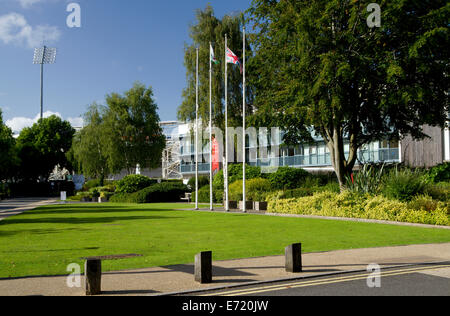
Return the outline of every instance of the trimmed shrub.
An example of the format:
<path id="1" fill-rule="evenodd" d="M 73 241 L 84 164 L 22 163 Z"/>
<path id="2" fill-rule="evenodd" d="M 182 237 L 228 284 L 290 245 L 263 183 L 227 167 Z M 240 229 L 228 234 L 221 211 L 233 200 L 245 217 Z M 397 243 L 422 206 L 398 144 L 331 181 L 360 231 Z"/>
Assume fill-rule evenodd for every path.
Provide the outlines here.
<path id="1" fill-rule="evenodd" d="M 125 193 L 116 193 L 110 198 L 110 202 L 115 203 L 133 203 L 135 202 L 131 202 L 131 198 L 133 194 Z"/>
<path id="2" fill-rule="evenodd" d="M 229 183 L 233 183 L 239 180 L 243 179 L 243 164 L 234 164 L 229 166 L 228 170 L 229 176 Z M 246 179 L 248 180 L 256 178 L 264 178 L 264 176 L 261 172 L 261 168 L 253 166 L 246 165 Z M 215 176 L 213 180 L 213 184 L 219 186 L 224 186 L 224 181 L 223 170 L 220 170 Z"/>
<path id="3" fill-rule="evenodd" d="M 209 177 L 207 176 L 199 176 L 198 181 L 199 189 L 203 188 L 204 187 L 209 185 Z M 194 177 L 192 178 L 190 178 L 187 185 L 191 190 L 195 190 L 196 185 L 195 182 L 196 178 Z"/>
<path id="4" fill-rule="evenodd" d="M 248 201 L 256 201 L 261 202 L 266 201 L 267 197 L 271 191 L 271 183 L 266 179 L 260 178 L 251 179 L 246 182 L 246 197 Z M 242 180 L 238 180 L 230 185 L 229 190 L 229 194 L 230 200 L 235 201 L 242 201 L 243 197 L 243 185 Z"/>
<path id="5" fill-rule="evenodd" d="M 94 188 L 100 186 L 100 180 L 98 179 L 93 179 L 88 181 L 83 185 L 82 190 L 83 191 L 89 191 Z"/>
<path id="6" fill-rule="evenodd" d="M 176 183 L 171 183 L 167 182 L 165 183 L 155 184 L 139 191 L 134 193 L 118 193 L 111 197 L 110 201 L 116 203 L 136 203 L 140 204 L 145 203 L 156 203 L 175 202 L 179 202 L 185 193 L 189 191 L 187 186 L 182 184 Z"/>
<path id="7" fill-rule="evenodd" d="M 200 188 L 198 193 L 199 199 L 199 203 L 209 203 L 210 201 L 210 187 L 208 186 L 202 186 L 204 187 Z M 196 199 L 195 192 L 192 195 L 192 200 L 194 203 Z M 214 195 L 213 193 L 213 202 L 215 202 Z"/>
<path id="8" fill-rule="evenodd" d="M 314 192 L 315 192 L 314 189 L 304 187 L 306 188 L 301 188 L 290 190 L 285 191 L 281 193 L 278 197 L 278 198 L 283 199 L 288 199 L 304 197 L 309 196 L 313 196 Z"/>
<path id="9" fill-rule="evenodd" d="M 273 188 L 279 190 L 286 190 L 293 189 L 301 187 L 304 182 L 310 175 L 308 172 L 302 169 L 287 167 L 280 167 L 276 172 L 269 175 L 269 180 Z"/>
<path id="10" fill-rule="evenodd" d="M 266 179 L 260 178 L 256 178 L 246 181 L 246 190 L 247 200 L 251 201 L 264 202 L 266 201 L 267 197 L 270 193 L 272 191 L 272 187 L 270 181 Z"/>
<path id="11" fill-rule="evenodd" d="M 128 175 L 121 180 L 117 182 L 116 187 L 116 193 L 134 193 L 139 191 L 152 185 L 152 184 L 156 184 L 157 181 L 141 175 Z"/>
<path id="12" fill-rule="evenodd" d="M 243 197 L 243 191 L 242 180 L 240 181 L 236 181 L 232 183 L 229 187 L 229 199 L 232 201 L 242 201 Z"/>

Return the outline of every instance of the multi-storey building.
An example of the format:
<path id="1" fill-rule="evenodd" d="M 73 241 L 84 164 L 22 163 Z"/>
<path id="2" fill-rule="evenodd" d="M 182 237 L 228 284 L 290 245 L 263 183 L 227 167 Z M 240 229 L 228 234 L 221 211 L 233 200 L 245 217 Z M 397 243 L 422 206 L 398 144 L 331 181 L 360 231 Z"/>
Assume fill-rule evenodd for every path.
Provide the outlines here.
<path id="1" fill-rule="evenodd" d="M 360 149 L 358 155 L 358 163 L 404 163 L 413 167 L 431 167 L 450 160 L 450 133 L 448 129 L 442 130 L 441 128 L 425 127 L 425 133 L 431 137 L 422 141 L 415 141 L 408 136 L 399 141 L 391 141 L 383 140 L 374 142 Z M 300 168 L 311 171 L 332 171 L 330 153 L 324 141 L 319 137 L 314 137 L 315 143 L 292 146 L 284 146 L 281 141 L 283 135 L 280 131 L 275 141 L 269 138 L 267 151 L 267 155 L 261 156 L 261 148 L 247 137 L 246 151 L 247 150 L 246 160 L 249 165 L 258 166 L 286 166 Z M 165 131 L 168 141 L 168 147 L 163 158 L 163 177 L 189 178 L 195 175 L 195 144 L 193 134 L 193 125 L 171 122 L 163 125 L 167 127 Z M 199 146 L 199 174 L 208 174 L 210 169 L 209 164 L 209 145 L 208 140 L 203 140 Z M 235 157 L 229 157 L 229 161 L 233 162 Z M 344 148 L 350 149 L 347 143 Z M 203 139 L 203 135 L 198 138 Z"/>

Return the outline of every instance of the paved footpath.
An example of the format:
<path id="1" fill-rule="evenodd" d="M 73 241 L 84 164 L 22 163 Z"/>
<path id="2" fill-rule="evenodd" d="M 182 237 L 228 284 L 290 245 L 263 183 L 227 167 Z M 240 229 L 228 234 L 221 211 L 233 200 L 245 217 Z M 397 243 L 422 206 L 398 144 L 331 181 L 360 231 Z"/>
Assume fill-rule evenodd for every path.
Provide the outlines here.
<path id="1" fill-rule="evenodd" d="M 192 264 L 103 273 L 102 284 L 103 295 L 150 295 L 173 294 L 182 292 L 234 286 L 249 284 L 256 284 L 262 281 L 271 281 L 313 276 L 319 276 L 354 271 L 366 271 L 368 264 L 377 264 L 384 268 L 402 266 L 410 264 L 450 262 L 450 243 L 440 244 L 416 245 L 409 246 L 348 250 L 303 254 L 304 273 L 296 274 L 284 272 L 284 256 L 275 256 L 213 262 L 214 283 L 209 285 L 200 285 L 194 282 L 194 269 Z M 67 283 L 67 277 L 35 277 L 33 278 L 11 279 L 0 280 L 0 296 L 42 295 L 49 296 L 84 296 L 83 288 L 68 288 Z M 84 285 L 84 277 L 82 276 L 80 285 Z"/>
<path id="2" fill-rule="evenodd" d="M 57 202 L 57 199 L 41 198 L 19 198 L 16 199 L 0 201 L 0 221 L 1 221 L 8 217 L 20 214 L 26 211 L 34 209 L 41 206 L 52 204 Z"/>

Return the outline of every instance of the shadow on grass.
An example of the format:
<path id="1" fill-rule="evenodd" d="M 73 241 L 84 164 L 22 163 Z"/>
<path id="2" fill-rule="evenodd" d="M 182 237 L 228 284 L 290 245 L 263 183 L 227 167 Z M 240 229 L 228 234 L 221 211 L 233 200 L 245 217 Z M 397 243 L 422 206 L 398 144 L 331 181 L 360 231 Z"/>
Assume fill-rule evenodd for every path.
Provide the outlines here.
<path id="1" fill-rule="evenodd" d="M 50 229 L 30 229 L 10 230 L 4 231 L 0 230 L 0 237 L 6 237 L 21 234 L 43 235 L 52 234 L 57 234 L 66 232 L 70 231 L 83 232 L 91 231 L 91 229 L 76 228 L 58 229 L 54 229 L 48 228 Z"/>
<path id="2" fill-rule="evenodd" d="M 115 217 L 60 217 L 38 218 L 26 218 L 14 217 L 1 222 L 0 224 L 0 228 L 5 225 L 20 224 L 76 224 L 74 225 L 83 224 L 103 224 L 121 222 L 126 221 L 149 220 L 167 220 L 178 219 L 182 217 L 149 216 L 117 216 Z"/>
<path id="3" fill-rule="evenodd" d="M 87 204 L 71 205 L 69 204 L 65 206 L 49 206 L 41 208 L 24 213 L 28 215 L 36 215 L 59 214 L 83 214 L 106 213 L 119 213 L 142 212 L 178 212 L 170 209 L 148 208 L 142 207 L 143 208 L 138 208 L 131 206 L 106 205 L 96 204 L 98 205 Z M 143 206 L 151 204 L 149 204 L 139 204 Z"/>
<path id="4" fill-rule="evenodd" d="M 101 249 L 98 247 L 86 247 L 82 248 L 77 248 L 67 249 L 63 249 L 35 250 L 23 250 L 19 251 L 13 250 L 4 251 L 0 251 L 0 253 L 39 253 L 54 252 L 58 252 L 77 251 L 96 250 Z"/>

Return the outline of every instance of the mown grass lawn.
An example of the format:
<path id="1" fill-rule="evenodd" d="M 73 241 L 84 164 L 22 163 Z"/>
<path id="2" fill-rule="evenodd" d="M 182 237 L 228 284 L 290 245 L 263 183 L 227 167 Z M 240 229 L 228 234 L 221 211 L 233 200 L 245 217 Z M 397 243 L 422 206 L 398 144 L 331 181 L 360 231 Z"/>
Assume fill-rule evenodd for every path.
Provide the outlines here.
<path id="1" fill-rule="evenodd" d="M 450 231 L 446 230 L 364 223 L 295 218 L 274 217 L 246 214 L 179 211 L 173 209 L 188 208 L 193 206 L 178 204 L 159 204 L 137 205 L 113 204 L 70 204 L 43 207 L 0 222 L 0 278 L 45 275 L 65 275 L 67 265 L 71 263 L 84 264 L 80 257 L 127 254 L 133 253 L 143 255 L 143 257 L 114 261 L 104 261 L 103 270 L 108 271 L 190 263 L 194 261 L 194 255 L 201 251 L 210 250 L 214 252 L 214 260 L 220 260 L 283 254 L 285 246 L 302 241 L 305 252 L 311 252 L 401 245 L 450 242 Z"/>

